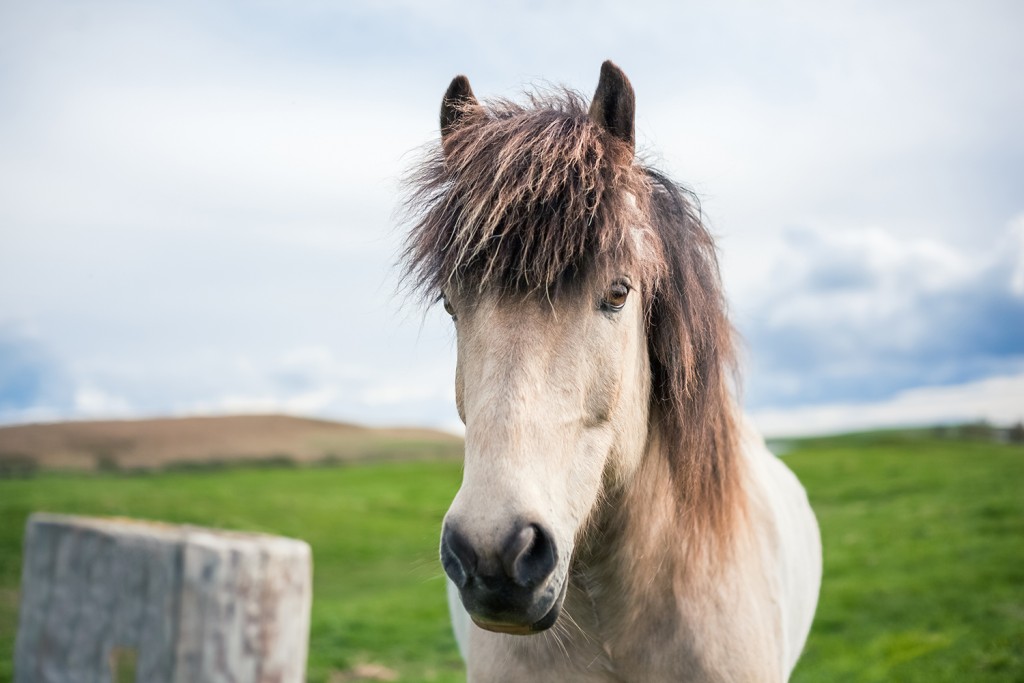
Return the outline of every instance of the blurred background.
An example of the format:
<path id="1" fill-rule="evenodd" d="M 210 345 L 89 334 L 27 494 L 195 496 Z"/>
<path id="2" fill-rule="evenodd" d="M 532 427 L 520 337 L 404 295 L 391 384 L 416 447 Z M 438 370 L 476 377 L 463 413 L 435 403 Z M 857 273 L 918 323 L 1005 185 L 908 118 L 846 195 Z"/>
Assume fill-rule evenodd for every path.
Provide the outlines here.
<path id="1" fill-rule="evenodd" d="M 1024 4 L 1003 2 L 538 2 L 259 0 L 251 2 L 34 0 L 0 3 L 0 681 L 11 677 L 24 519 L 35 510 L 140 517 L 291 535 L 311 542 L 316 568 L 308 679 L 328 683 L 363 680 L 463 681 L 462 666 L 449 630 L 436 551 L 439 523 L 460 480 L 461 427 L 454 408 L 454 334 L 440 306 L 425 311 L 401 291 L 397 259 L 405 229 L 397 215 L 403 173 L 438 136 L 439 100 L 454 74 L 467 74 L 478 97 L 518 97 L 525 89 L 563 83 L 590 96 L 605 58 L 622 66 L 636 88 L 638 146 L 643 157 L 694 191 L 717 242 L 732 316 L 744 342 L 743 403 L 807 487 L 825 537 L 825 582 L 815 628 L 794 681 L 1024 681 L 1024 455 L 1024 310 Z"/>
<path id="2" fill-rule="evenodd" d="M 398 292 L 396 256 L 405 228 L 395 218 L 402 174 L 426 143 L 436 140 L 439 100 L 452 75 L 466 73 L 479 96 L 516 96 L 533 84 L 564 83 L 590 95 L 602 60 L 612 57 L 631 77 L 637 93 L 639 147 L 651 161 L 696 192 L 718 242 L 730 304 L 747 348 L 744 401 L 768 433 L 791 434 L 882 425 L 980 419 L 1009 423 L 1024 417 L 1024 136 L 1020 5 L 1012 2 L 820 3 L 510 3 L 495 7 L 456 2 L 39 2 L 0 7 L 0 423 L 110 417 L 282 412 L 380 425 L 422 425 L 454 430 L 452 333 L 442 312 L 424 313 Z"/>

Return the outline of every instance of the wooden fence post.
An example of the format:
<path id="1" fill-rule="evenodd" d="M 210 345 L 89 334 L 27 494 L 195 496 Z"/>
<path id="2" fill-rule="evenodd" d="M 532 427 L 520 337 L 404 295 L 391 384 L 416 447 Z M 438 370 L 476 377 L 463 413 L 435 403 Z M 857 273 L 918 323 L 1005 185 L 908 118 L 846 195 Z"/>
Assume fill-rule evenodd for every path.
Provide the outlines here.
<path id="1" fill-rule="evenodd" d="M 306 542 L 280 537 L 122 519 L 92 518 L 36 513 L 29 518 L 26 529 L 19 623 L 14 659 L 15 683 L 302 683 L 305 674 L 311 601 L 311 550 Z"/>

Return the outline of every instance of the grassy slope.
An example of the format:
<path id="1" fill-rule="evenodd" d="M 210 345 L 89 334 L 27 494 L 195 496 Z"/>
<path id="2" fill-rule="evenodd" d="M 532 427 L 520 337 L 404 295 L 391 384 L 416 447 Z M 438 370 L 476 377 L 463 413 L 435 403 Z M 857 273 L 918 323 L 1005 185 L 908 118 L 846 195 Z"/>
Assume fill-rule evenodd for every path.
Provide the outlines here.
<path id="1" fill-rule="evenodd" d="M 823 589 L 812 636 L 793 681 L 839 681 L 1024 681 L 1024 449 L 987 443 L 932 440 L 919 433 L 892 432 L 807 441 L 785 458 L 807 487 L 822 528 L 825 560 Z"/>
<path id="2" fill-rule="evenodd" d="M 801 442 L 785 459 L 805 481 L 822 525 L 826 553 L 825 583 L 815 629 L 794 681 L 1024 681 L 1024 450 L 991 444 L 932 440 L 917 434 L 891 433 Z M 399 670 L 402 681 L 459 681 L 463 678 L 446 620 L 443 585 L 435 557 L 438 525 L 459 480 L 459 464 L 451 462 L 414 462 L 317 469 L 245 469 L 138 476 L 47 476 L 25 481 L 0 481 L 0 680 L 10 680 L 22 527 L 30 510 L 126 515 L 278 533 L 305 538 L 314 546 L 315 594 L 309 668 L 311 681 L 327 681 L 331 670 L 343 670 L 362 662 L 378 662 Z"/>

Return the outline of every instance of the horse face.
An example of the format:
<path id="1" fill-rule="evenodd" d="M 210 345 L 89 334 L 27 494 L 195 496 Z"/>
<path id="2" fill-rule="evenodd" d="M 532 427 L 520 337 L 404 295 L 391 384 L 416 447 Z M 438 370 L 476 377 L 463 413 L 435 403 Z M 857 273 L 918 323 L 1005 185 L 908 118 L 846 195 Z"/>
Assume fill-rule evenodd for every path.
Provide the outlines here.
<path id="1" fill-rule="evenodd" d="M 456 392 L 459 413 L 466 426 L 464 480 L 445 518 L 441 546 L 442 563 L 475 623 L 483 628 L 507 633 L 528 633 L 546 630 L 556 622 L 565 594 L 577 534 L 596 507 L 603 489 L 634 471 L 646 437 L 650 379 L 642 297 L 637 285 L 625 276 L 549 300 L 543 297 L 517 299 L 507 294 L 448 291 L 445 305 L 456 321 L 458 344 Z"/>

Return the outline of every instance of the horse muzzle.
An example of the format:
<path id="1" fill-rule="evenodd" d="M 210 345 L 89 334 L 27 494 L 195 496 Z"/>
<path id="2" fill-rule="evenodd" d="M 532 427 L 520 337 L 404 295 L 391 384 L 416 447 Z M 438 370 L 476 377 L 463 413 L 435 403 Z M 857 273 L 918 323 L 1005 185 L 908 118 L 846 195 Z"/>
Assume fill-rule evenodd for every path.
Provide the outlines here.
<path id="1" fill-rule="evenodd" d="M 517 524 L 512 532 L 495 549 L 472 544 L 456 525 L 446 521 L 441 540 L 441 561 L 447 575 L 458 588 L 463 605 L 476 625 L 484 629 L 504 633 L 524 635 L 546 630 L 556 622 L 564 600 L 567 581 L 555 581 L 558 553 L 552 536 L 538 523 Z"/>

